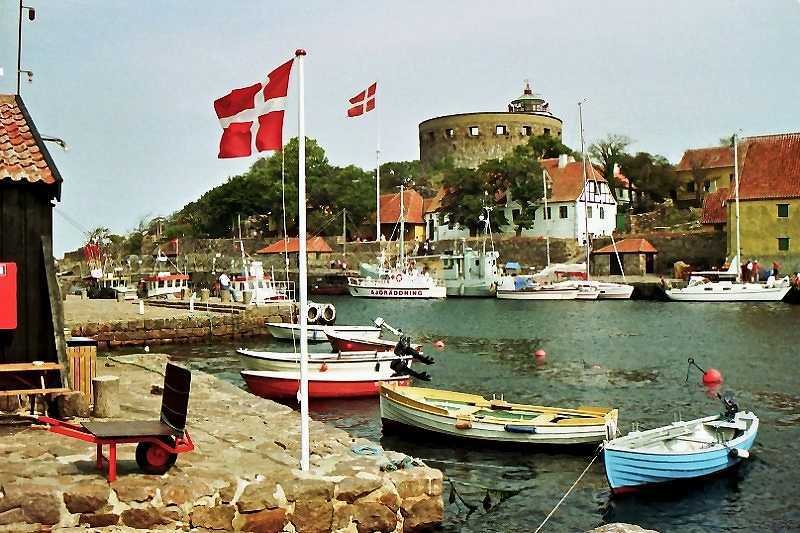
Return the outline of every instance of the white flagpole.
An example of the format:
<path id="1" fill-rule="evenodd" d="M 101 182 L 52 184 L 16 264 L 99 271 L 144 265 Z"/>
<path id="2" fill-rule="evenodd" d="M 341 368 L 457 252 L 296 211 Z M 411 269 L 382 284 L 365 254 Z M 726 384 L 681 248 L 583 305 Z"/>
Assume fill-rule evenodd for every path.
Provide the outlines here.
<path id="1" fill-rule="evenodd" d="M 304 90 L 303 59 L 306 54 L 305 50 L 299 49 L 295 53 L 298 71 L 298 124 L 299 156 L 298 169 L 299 173 L 298 184 L 299 205 L 298 209 L 299 243 L 299 292 L 300 296 L 299 309 L 300 341 L 300 385 L 298 395 L 301 417 L 301 451 L 300 466 L 302 471 L 308 471 L 310 466 L 309 410 L 308 405 L 308 383 L 309 363 L 308 359 L 307 288 L 306 198 L 305 153 L 304 108 Z"/>
<path id="2" fill-rule="evenodd" d="M 381 232 L 380 227 L 381 222 L 380 221 L 380 107 L 377 101 L 377 79 L 376 84 L 375 104 L 378 109 L 376 109 L 376 242 L 380 241 Z M 365 110 L 366 108 L 366 100 L 365 102 Z"/>

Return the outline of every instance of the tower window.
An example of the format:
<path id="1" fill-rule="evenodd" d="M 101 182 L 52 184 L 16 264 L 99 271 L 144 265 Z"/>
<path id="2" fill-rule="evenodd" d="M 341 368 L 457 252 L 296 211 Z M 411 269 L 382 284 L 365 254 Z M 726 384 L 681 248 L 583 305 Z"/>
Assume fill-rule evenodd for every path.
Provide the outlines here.
<path id="1" fill-rule="evenodd" d="M 787 204 L 777 204 L 777 216 L 780 218 L 788 218 L 789 214 L 789 205 Z"/>
<path id="2" fill-rule="evenodd" d="M 477 126 L 470 126 L 468 130 L 470 136 L 475 137 L 479 136 L 479 127 Z"/>
<path id="3" fill-rule="evenodd" d="M 452 128 L 448 128 L 445 130 L 445 134 L 447 138 L 453 138 L 455 135 L 455 130 Z"/>
<path id="4" fill-rule="evenodd" d="M 545 136 L 549 136 L 550 134 L 550 129 L 548 128 L 544 128 L 544 134 Z"/>
<path id="5" fill-rule="evenodd" d="M 533 130 L 531 126 L 527 125 L 523 126 L 522 127 L 522 132 L 524 136 L 531 136 L 533 132 Z"/>
<path id="6" fill-rule="evenodd" d="M 507 127 L 504 125 L 496 125 L 496 127 L 495 131 L 496 135 L 506 135 L 507 131 Z"/>

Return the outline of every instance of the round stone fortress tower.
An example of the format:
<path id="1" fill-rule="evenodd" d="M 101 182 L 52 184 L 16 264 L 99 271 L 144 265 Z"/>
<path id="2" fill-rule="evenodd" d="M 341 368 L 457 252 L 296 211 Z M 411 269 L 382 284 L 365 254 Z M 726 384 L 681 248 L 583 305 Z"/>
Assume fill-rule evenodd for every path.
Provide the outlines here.
<path id="1" fill-rule="evenodd" d="M 549 110 L 549 105 L 542 96 L 533 92 L 527 81 L 523 94 L 508 104 L 508 112 L 485 112 L 463 113 L 432 118 L 419 124 L 420 159 L 423 165 L 430 166 L 445 159 L 450 158 L 456 166 L 473 168 L 479 166 L 485 160 L 502 157 L 512 151 L 515 146 L 526 143 L 531 135 L 552 135 L 560 138 L 562 133 L 562 120 L 552 114 Z"/>

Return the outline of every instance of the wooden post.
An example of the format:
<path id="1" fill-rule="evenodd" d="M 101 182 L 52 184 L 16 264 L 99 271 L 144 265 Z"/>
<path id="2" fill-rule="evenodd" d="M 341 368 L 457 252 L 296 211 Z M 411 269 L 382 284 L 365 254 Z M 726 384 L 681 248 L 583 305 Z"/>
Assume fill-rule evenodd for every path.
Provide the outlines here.
<path id="1" fill-rule="evenodd" d="M 94 396 L 94 416 L 100 418 L 112 418 L 119 415 L 119 406 L 118 402 L 119 392 L 119 378 L 115 376 L 99 376 L 92 379 Z"/>
<path id="2" fill-rule="evenodd" d="M 66 388 L 69 387 L 69 382 L 67 369 L 69 364 L 66 352 L 66 343 L 64 335 L 64 327 L 63 304 L 54 265 L 54 258 L 52 250 L 52 241 L 44 234 L 41 239 L 42 245 L 43 258 L 49 294 L 50 306 L 52 323 L 54 331 L 54 337 L 58 363 L 62 365 L 60 372 L 61 382 L 61 386 Z"/>

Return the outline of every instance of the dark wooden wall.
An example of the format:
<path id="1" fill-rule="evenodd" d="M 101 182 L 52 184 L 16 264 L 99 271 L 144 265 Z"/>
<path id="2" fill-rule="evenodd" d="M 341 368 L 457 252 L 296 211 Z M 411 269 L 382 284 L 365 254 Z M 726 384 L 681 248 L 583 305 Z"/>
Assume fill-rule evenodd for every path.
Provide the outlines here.
<path id="1" fill-rule="evenodd" d="M 42 361 L 57 362 L 58 358 L 54 334 L 53 320 L 44 261 L 53 261 L 52 257 L 45 258 L 42 249 L 43 237 L 52 245 L 52 206 L 51 202 L 52 188 L 39 184 L 4 182 L 0 184 L 0 262 L 16 262 L 18 270 L 18 328 L 14 330 L 0 330 L 0 363 L 20 363 L 38 360 Z"/>

